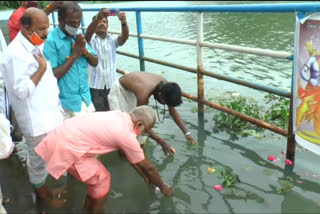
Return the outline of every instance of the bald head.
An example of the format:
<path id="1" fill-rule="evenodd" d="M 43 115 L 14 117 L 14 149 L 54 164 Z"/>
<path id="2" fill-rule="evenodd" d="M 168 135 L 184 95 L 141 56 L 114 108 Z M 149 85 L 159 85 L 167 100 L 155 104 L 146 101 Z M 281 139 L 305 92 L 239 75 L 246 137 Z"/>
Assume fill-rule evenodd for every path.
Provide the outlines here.
<path id="1" fill-rule="evenodd" d="M 133 117 L 134 123 L 137 121 L 142 121 L 145 125 L 148 130 L 152 128 L 154 125 L 156 121 L 156 116 L 155 111 L 151 108 L 145 105 L 141 105 L 143 106 L 135 107 L 130 113 Z"/>
<path id="2" fill-rule="evenodd" d="M 49 25 L 49 19 L 46 13 L 44 12 L 40 9 L 33 7 L 29 8 L 27 8 L 24 13 L 20 20 L 21 25 L 22 27 L 21 31 L 23 35 L 27 38 L 33 34 L 35 32 L 40 38 L 44 40 L 47 38 Z"/>
<path id="3" fill-rule="evenodd" d="M 38 23 L 35 21 L 40 20 L 48 20 L 49 23 L 49 20 L 46 14 L 46 13 L 39 9 L 34 7 L 30 7 L 32 8 L 27 8 L 24 13 L 20 20 L 22 26 L 31 26 L 35 23 Z"/>

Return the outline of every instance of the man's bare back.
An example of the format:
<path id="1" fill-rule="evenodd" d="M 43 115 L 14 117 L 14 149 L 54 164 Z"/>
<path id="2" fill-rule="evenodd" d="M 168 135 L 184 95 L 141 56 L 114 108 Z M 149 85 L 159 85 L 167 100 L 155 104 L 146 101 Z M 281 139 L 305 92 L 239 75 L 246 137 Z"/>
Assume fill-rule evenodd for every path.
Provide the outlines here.
<path id="1" fill-rule="evenodd" d="M 137 99 L 137 104 L 138 106 L 143 105 L 147 105 L 150 97 L 153 93 L 155 89 L 159 82 L 163 81 L 164 82 L 168 82 L 164 78 L 156 74 L 149 73 L 145 72 L 132 72 L 130 73 L 125 75 L 120 78 L 119 79 L 120 84 L 127 90 L 133 92 L 135 95 Z"/>

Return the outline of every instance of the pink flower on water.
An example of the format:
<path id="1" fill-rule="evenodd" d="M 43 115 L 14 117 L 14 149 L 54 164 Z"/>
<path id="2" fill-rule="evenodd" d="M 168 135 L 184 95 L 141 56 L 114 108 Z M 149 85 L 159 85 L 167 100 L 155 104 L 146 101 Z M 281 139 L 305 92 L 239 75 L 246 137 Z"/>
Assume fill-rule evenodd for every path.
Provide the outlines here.
<path id="1" fill-rule="evenodd" d="M 268 156 L 268 160 L 273 161 L 275 160 L 275 156 Z"/>
<path id="2" fill-rule="evenodd" d="M 224 188 L 220 185 L 216 185 L 215 184 L 214 189 L 218 190 L 218 191 L 223 189 Z"/>
<path id="3" fill-rule="evenodd" d="M 293 163 L 291 160 L 287 159 L 285 161 L 286 166 L 287 165 L 292 165 Z"/>
<path id="4" fill-rule="evenodd" d="M 280 153 L 283 155 L 286 153 L 283 151 Z"/>

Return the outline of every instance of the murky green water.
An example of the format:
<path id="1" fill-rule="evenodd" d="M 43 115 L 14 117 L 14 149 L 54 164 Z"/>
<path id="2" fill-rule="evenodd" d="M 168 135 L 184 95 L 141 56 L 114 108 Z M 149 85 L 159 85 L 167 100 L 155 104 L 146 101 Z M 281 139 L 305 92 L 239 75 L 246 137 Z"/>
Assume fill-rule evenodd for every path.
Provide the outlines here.
<path id="1" fill-rule="evenodd" d="M 175 195 L 169 198 L 165 198 L 146 185 L 140 177 L 125 159 L 116 153 L 104 156 L 102 160 L 112 177 L 110 194 L 105 204 L 105 213 L 320 213 L 320 170 L 316 163 L 320 161 L 320 157 L 298 147 L 295 166 L 292 172 L 285 170 L 283 151 L 286 151 L 286 138 L 266 130 L 261 133 L 262 139 L 251 136 L 234 136 L 217 128 L 211 117 L 219 112 L 213 109 L 206 112 L 204 129 L 199 129 L 197 114 L 192 111 L 198 104 L 184 99 L 184 104 L 177 108 L 189 129 L 199 139 L 199 147 L 191 147 L 187 145 L 182 133 L 170 118 L 166 118 L 163 124 L 157 122 L 155 131 L 177 150 L 173 158 L 166 157 L 159 146 L 151 140 L 145 148 L 147 158 L 156 166 L 165 182 L 175 188 Z M 204 13 L 204 40 L 206 41 L 293 52 L 294 17 L 292 13 L 285 14 L 271 13 L 266 14 L 258 13 Z M 286 90 L 290 90 L 292 68 L 289 61 L 206 48 L 204 52 L 204 64 L 206 70 L 280 88 Z M 9 175 L 5 178 L 1 177 L 3 192 L 11 197 L 13 202 L 6 207 L 9 212 L 33 213 L 37 211 L 79 213 L 85 200 L 86 186 L 70 176 L 67 179 L 67 202 L 62 209 L 54 209 L 33 205 L 30 185 L 27 180 L 25 166 L 21 167 L 18 156 L 14 155 L 10 160 L 0 161 L 1 174 Z M 195 36 L 195 14 L 187 13 L 163 12 L 159 13 L 147 12 L 142 14 L 143 32 L 146 34 L 193 40 Z M 145 56 L 196 68 L 196 48 L 185 45 L 145 40 Z M 262 106 L 264 93 L 233 84 L 205 77 L 205 95 L 207 99 L 211 98 L 215 99 L 237 91 L 243 96 L 255 98 Z M 185 92 L 196 95 L 196 75 L 175 69 L 146 62 L 146 71 L 161 74 L 169 80 L 179 82 Z M 81 4 L 82 7 L 119 7 L 177 6 L 196 5 L 248 3 L 256 2 L 216 2 L 200 1 L 198 2 L 126 2 L 103 5 Z M 217 192 L 213 187 L 218 184 L 222 184 L 224 180 L 219 173 L 229 169 L 241 180 L 231 189 L 226 188 Z M 119 55 L 118 60 L 118 68 L 130 71 L 139 71 L 138 60 Z M 137 54 L 137 39 L 133 36 L 119 50 Z M 136 31 L 135 16 L 134 12 L 126 12 L 131 33 Z M 109 18 L 110 29 L 119 30 L 121 26 L 116 18 Z M 24 145 L 20 142 L 19 156 L 24 164 Z M 88 24 L 94 13 L 89 11 L 85 16 L 85 23 Z M 276 162 L 271 162 L 266 159 L 270 155 L 276 156 Z M 216 169 L 215 173 L 210 173 L 207 167 Z M 6 18 L 4 11 L 0 18 Z M 154 105 L 153 98 L 149 104 Z"/>

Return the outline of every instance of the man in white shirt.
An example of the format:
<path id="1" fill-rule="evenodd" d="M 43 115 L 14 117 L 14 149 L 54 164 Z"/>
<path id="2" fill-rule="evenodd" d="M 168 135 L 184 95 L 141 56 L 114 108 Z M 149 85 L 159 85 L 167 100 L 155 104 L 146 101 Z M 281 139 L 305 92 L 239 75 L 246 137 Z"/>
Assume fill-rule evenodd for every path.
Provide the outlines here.
<path id="1" fill-rule="evenodd" d="M 87 41 L 91 47 L 96 53 L 98 57 L 99 61 L 98 65 L 95 67 L 88 65 L 88 77 L 92 101 L 97 112 L 98 111 L 109 111 L 108 97 L 109 91 L 116 79 L 116 49 L 124 44 L 127 40 L 129 36 L 129 31 L 126 19 L 126 16 L 124 12 L 118 12 L 118 18 L 121 23 L 121 35 L 116 37 L 112 37 L 107 33 L 108 27 L 108 16 L 110 16 L 110 11 L 105 8 L 102 8 L 98 15 L 93 17 L 92 23 L 88 26 L 87 31 L 85 37 Z"/>
<path id="2" fill-rule="evenodd" d="M 0 65 L 0 68 L 15 115 L 21 130 L 25 138 L 28 149 L 27 162 L 27 167 L 30 181 L 33 185 L 39 199 L 46 199 L 48 195 L 48 191 L 45 184 L 48 175 L 45 162 L 35 153 L 34 147 L 38 145 L 48 132 L 56 128 L 63 120 L 63 113 L 59 98 L 59 91 L 56 78 L 53 76 L 53 72 L 50 63 L 47 62 L 42 52 L 44 40 L 48 37 L 49 20 L 46 14 L 41 10 L 37 8 L 27 8 L 20 20 L 22 28 L 15 39 L 10 43 L 5 53 L 3 60 Z"/>
<path id="3" fill-rule="evenodd" d="M 7 118 L 8 120 L 9 118 L 9 101 L 6 94 L 3 81 L 2 75 L 0 73 L 0 112 L 4 114 Z M 3 58 L 4 53 L 7 47 L 7 45 L 5 39 L 1 30 L 0 28 L 0 60 L 4 59 Z"/>
<path id="4" fill-rule="evenodd" d="M 9 120 L 7 120 L 6 116 L 2 113 L 0 113 L 0 155 L 0 159 L 4 159 L 8 158 L 13 151 L 14 147 L 14 145 L 11 139 L 10 132 L 10 124 Z M 7 213 L 3 206 L 2 207 L 3 200 L 9 200 L 8 198 L 6 199 L 2 197 L 1 186 L 0 189 L 0 212 L 1 214 L 5 214 Z"/>

